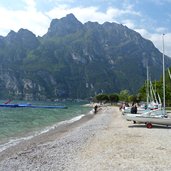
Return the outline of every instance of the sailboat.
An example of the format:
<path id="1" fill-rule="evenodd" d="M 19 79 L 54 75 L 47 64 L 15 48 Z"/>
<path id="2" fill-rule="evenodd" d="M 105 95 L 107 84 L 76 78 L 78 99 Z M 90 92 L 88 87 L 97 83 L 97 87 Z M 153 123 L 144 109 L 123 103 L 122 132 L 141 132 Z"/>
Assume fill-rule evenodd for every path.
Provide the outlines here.
<path id="1" fill-rule="evenodd" d="M 167 126 L 171 125 L 171 118 L 168 117 L 165 109 L 165 61 L 164 57 L 165 59 L 164 50 L 164 33 L 163 36 L 163 108 L 158 108 L 160 109 L 148 111 L 142 114 L 143 115 L 135 114 L 137 115 L 130 114 L 126 114 L 125 116 L 126 120 L 131 121 L 133 121 L 135 123 L 139 122 L 140 123 L 145 123 L 147 128 L 152 128 L 152 124 L 166 125 Z"/>
<path id="2" fill-rule="evenodd" d="M 147 108 L 152 109 L 150 110 L 161 109 L 162 106 L 159 94 L 157 94 L 156 90 L 155 92 L 151 81 L 150 82 L 150 92 L 151 96 L 149 97 L 151 97 L 150 102 L 151 103 L 149 103 Z M 158 95 L 158 99 L 157 97 Z"/>
<path id="3" fill-rule="evenodd" d="M 139 116 L 144 113 L 151 110 L 159 109 L 161 105 L 160 106 L 160 101 L 159 103 L 156 95 L 156 92 L 154 91 L 152 83 L 149 79 L 149 74 L 148 63 L 147 65 L 147 74 L 146 89 L 147 98 L 146 100 L 146 104 L 142 104 L 141 106 L 137 108 L 137 112 L 136 114 L 132 114 L 131 111 L 131 107 L 125 107 L 125 108 L 122 113 L 123 115 L 128 114 L 131 116 L 131 115 L 136 116 L 136 115 Z"/>

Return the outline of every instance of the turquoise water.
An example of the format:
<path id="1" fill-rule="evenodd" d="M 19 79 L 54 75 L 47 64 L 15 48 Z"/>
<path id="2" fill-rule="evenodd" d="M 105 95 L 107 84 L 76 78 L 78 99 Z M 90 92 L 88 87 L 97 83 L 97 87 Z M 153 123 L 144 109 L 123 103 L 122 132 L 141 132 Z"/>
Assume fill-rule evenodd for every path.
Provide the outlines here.
<path id="1" fill-rule="evenodd" d="M 64 105 L 68 107 L 67 109 L 53 109 L 33 108 L 0 108 L 0 144 L 2 144 L 19 137 L 23 137 L 31 135 L 36 131 L 40 131 L 45 128 L 48 127 L 53 126 L 53 125 L 62 121 L 68 120 L 77 116 L 79 116 L 87 113 L 92 109 L 87 107 L 83 107 L 83 103 L 53 103 L 35 102 L 30 104 L 35 105 L 58 105 L 62 106 Z M 23 102 L 18 102 L 21 103 Z"/>

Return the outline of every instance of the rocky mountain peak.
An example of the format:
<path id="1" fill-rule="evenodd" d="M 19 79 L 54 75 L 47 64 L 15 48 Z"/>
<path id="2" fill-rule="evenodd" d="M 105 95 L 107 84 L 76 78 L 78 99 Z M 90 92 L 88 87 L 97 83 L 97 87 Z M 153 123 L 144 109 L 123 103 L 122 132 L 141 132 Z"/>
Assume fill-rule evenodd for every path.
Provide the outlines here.
<path id="1" fill-rule="evenodd" d="M 11 30 L 7 35 L 6 37 L 5 37 L 8 42 L 12 42 L 16 40 L 17 38 L 17 33 L 15 31 Z"/>
<path id="2" fill-rule="evenodd" d="M 26 29 L 21 28 L 20 30 L 19 28 L 18 35 L 22 37 L 28 36 L 32 37 L 36 37 L 35 34 L 30 31 Z"/>
<path id="3" fill-rule="evenodd" d="M 39 43 L 37 37 L 34 35 L 36 34 L 34 34 L 30 31 L 26 29 L 23 29 L 23 28 L 19 30 L 17 34 L 20 39 L 20 40 L 25 48 L 29 49 L 29 50 L 37 47 Z"/>
<path id="4" fill-rule="evenodd" d="M 26 29 L 21 28 L 18 32 L 10 31 L 8 35 L 5 38 L 6 42 L 9 44 L 11 44 L 11 46 L 14 46 L 14 44 L 19 46 L 23 46 L 25 49 L 30 50 L 37 47 L 39 43 L 37 37 L 30 31 Z"/>
<path id="5" fill-rule="evenodd" d="M 50 26 L 46 35 L 47 36 L 66 36 L 66 35 L 74 33 L 82 29 L 83 28 L 83 24 L 79 21 L 77 20 L 73 14 L 68 14 L 67 16 L 60 19 L 53 19 L 50 24 Z"/>

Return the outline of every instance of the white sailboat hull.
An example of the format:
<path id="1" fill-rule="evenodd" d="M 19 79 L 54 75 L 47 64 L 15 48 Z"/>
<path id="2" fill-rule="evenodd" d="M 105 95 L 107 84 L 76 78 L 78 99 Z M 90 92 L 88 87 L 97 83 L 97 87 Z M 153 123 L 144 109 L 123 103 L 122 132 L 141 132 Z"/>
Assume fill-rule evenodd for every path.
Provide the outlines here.
<path id="1" fill-rule="evenodd" d="M 126 120 L 131 121 L 133 121 L 141 123 L 149 123 L 154 124 L 167 125 L 171 125 L 171 118 L 167 118 L 159 116 L 151 116 L 153 117 L 147 116 L 142 116 L 138 115 L 132 116 L 132 114 L 129 114 L 125 115 Z"/>

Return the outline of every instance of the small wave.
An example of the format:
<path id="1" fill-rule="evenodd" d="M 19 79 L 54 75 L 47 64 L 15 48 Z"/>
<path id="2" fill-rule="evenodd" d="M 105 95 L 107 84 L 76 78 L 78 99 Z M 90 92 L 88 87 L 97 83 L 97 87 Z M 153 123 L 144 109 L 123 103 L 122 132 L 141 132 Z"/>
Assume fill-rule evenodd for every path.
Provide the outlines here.
<path id="1" fill-rule="evenodd" d="M 79 120 L 86 115 L 83 114 L 78 116 L 77 116 L 69 120 L 68 123 L 72 123 Z"/>
<path id="2" fill-rule="evenodd" d="M 31 136 L 25 137 L 8 140 L 10 141 L 4 144 L 1 144 L 0 147 L 0 152 L 4 151 L 5 150 L 10 147 L 14 146 L 21 142 L 25 140 L 28 140 L 34 137 L 33 135 Z"/>
<path id="3" fill-rule="evenodd" d="M 90 114 L 94 114 L 94 109 L 93 109 L 88 113 Z"/>
<path id="4" fill-rule="evenodd" d="M 81 118 L 85 116 L 84 114 L 77 116 L 71 119 L 60 122 L 52 126 L 47 127 L 44 129 L 40 131 L 34 132 L 33 135 L 32 135 L 25 137 L 13 139 L 10 139 L 9 142 L 8 142 L 4 144 L 0 144 L 0 152 L 1 152 L 9 148 L 10 147 L 14 146 L 18 144 L 23 141 L 31 139 L 36 136 L 38 136 L 42 134 L 50 131 L 56 128 L 61 125 L 66 124 L 72 123 L 77 121 L 81 119 Z"/>

